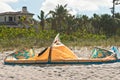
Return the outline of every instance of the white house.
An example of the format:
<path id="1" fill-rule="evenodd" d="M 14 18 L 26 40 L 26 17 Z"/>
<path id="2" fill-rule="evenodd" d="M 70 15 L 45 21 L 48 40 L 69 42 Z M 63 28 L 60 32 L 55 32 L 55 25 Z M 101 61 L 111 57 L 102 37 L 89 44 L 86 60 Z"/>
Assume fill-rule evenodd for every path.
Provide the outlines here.
<path id="1" fill-rule="evenodd" d="M 8 12 L 0 13 L 0 25 L 18 25 L 19 21 L 20 21 L 21 17 L 25 16 L 26 18 L 26 20 L 33 19 L 33 15 L 35 15 L 33 13 L 29 13 L 27 10 L 27 7 L 25 6 L 23 6 L 21 11 L 15 12 Z"/>

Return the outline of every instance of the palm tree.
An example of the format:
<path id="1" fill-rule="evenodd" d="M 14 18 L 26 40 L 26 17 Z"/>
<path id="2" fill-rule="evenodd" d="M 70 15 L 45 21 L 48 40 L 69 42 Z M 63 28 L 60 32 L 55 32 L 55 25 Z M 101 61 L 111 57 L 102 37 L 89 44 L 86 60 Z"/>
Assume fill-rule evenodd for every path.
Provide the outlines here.
<path id="1" fill-rule="evenodd" d="M 51 11 L 48 13 L 52 15 L 51 20 L 52 18 L 52 28 L 54 28 L 56 29 L 54 30 L 61 31 L 63 28 L 64 23 L 65 25 L 66 18 L 66 16 L 67 18 L 69 14 L 67 8 L 66 10 L 67 4 L 63 6 L 64 5 L 60 5 L 58 4 L 55 9 L 55 11 Z M 56 27 L 57 28 L 55 28 L 55 27 Z"/>
<path id="2" fill-rule="evenodd" d="M 99 26 L 101 26 L 103 30 L 106 35 L 111 36 L 115 34 L 116 33 L 117 25 L 116 27 L 116 22 L 112 17 L 112 16 L 107 14 L 103 14 L 102 16 L 101 14 L 101 20 L 100 21 L 101 25 Z"/>
<path id="3" fill-rule="evenodd" d="M 39 21 L 40 19 L 40 24 L 42 28 L 42 30 L 44 30 L 45 24 L 45 19 L 46 17 L 43 10 L 41 10 L 40 15 L 40 17 L 38 14 Z"/>
<path id="4" fill-rule="evenodd" d="M 91 19 L 91 23 L 94 28 L 94 32 L 93 33 L 97 34 L 101 34 L 102 32 L 101 22 L 100 24 L 101 17 L 99 15 L 95 14 L 93 14 L 93 17 Z"/>
<path id="5" fill-rule="evenodd" d="M 78 26 L 77 25 L 76 20 L 74 15 L 69 15 L 71 16 L 68 16 L 66 21 L 67 25 L 66 30 L 68 35 L 69 34 L 73 32 L 76 31 Z"/>
<path id="6" fill-rule="evenodd" d="M 50 15 L 51 13 L 51 17 L 50 17 L 46 19 L 48 23 L 52 24 L 51 25 L 51 29 L 53 30 L 57 30 L 56 26 L 57 24 L 56 23 L 56 19 L 55 15 L 53 11 L 51 11 L 47 14 Z"/>

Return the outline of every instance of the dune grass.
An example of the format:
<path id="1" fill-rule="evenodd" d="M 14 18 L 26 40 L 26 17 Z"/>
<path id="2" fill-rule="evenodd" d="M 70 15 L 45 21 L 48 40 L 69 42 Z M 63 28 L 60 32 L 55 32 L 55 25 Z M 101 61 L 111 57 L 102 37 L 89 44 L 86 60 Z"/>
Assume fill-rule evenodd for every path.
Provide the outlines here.
<path id="1" fill-rule="evenodd" d="M 4 49 L 5 50 L 10 50 L 11 49 L 12 50 L 17 49 L 21 49 L 26 47 L 27 48 L 36 47 L 34 48 L 46 47 L 50 46 L 52 42 L 53 39 L 43 40 L 29 39 L 15 39 L 11 40 L 0 40 L 0 50 Z M 77 47 L 91 46 L 95 47 L 93 46 L 105 46 L 103 47 L 112 46 L 120 46 L 120 39 L 116 41 L 115 39 L 111 38 L 112 39 L 102 40 L 97 40 L 99 41 L 91 40 L 88 39 L 86 40 L 81 39 L 83 40 L 73 41 L 67 41 L 61 40 L 63 44 L 64 44 L 69 47 L 72 47 L 70 46 L 74 47 L 78 46 Z"/>
<path id="2" fill-rule="evenodd" d="M 46 47 L 50 46 L 53 40 L 57 33 L 57 32 L 50 30 L 41 31 L 41 30 L 38 31 L 34 28 L 24 29 L 26 28 L 9 28 L 2 26 L 4 27 L 0 27 L 0 50 L 5 49 L 5 50 L 8 49 L 21 49 L 27 47 L 27 48 L 34 47 L 40 48 L 41 47 Z M 94 34 L 84 33 L 84 34 L 81 32 L 75 32 L 70 34 L 60 33 L 60 38 L 63 43 L 69 47 L 70 46 L 80 46 L 78 47 L 85 46 L 113 46 L 111 45 L 119 46 L 120 44 L 120 36 L 111 36 L 109 37 L 103 34 Z"/>

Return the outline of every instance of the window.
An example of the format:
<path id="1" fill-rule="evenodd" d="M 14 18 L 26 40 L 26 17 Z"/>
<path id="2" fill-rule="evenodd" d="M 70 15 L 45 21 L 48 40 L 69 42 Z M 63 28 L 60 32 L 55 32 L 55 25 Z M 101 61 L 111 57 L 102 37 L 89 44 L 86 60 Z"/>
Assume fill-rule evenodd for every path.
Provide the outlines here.
<path id="1" fill-rule="evenodd" d="M 13 18 L 11 17 L 9 17 L 9 22 L 12 22 L 13 20 Z"/>
<path id="2" fill-rule="evenodd" d="M 16 17 L 14 17 L 14 21 L 16 21 Z"/>
<path id="3" fill-rule="evenodd" d="M 6 23 L 6 17 L 5 15 L 4 20 Z"/>
<path id="4" fill-rule="evenodd" d="M 21 17 L 22 16 L 18 16 L 19 20 Z"/>

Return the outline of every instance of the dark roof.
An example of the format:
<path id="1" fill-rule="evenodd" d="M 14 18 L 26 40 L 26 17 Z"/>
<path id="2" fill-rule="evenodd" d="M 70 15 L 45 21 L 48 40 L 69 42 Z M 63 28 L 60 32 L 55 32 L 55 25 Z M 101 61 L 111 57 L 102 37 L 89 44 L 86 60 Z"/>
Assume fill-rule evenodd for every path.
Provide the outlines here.
<path id="1" fill-rule="evenodd" d="M 35 15 L 32 13 L 19 11 L 17 12 L 6 12 L 0 13 L 1 16 L 6 15 Z"/>

